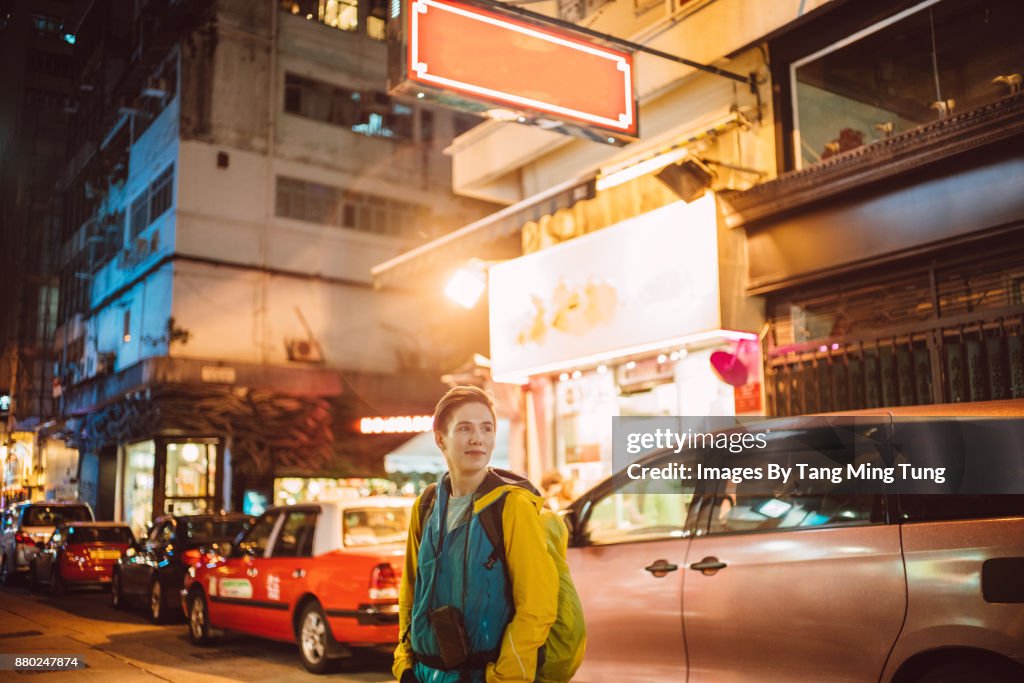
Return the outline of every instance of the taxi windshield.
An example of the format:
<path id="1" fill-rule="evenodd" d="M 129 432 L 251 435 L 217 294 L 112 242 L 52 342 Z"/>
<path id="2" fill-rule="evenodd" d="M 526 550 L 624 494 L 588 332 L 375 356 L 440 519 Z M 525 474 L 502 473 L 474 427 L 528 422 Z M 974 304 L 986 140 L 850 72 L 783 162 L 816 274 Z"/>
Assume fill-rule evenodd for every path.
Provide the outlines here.
<path id="1" fill-rule="evenodd" d="M 344 545 L 351 547 L 361 547 L 405 542 L 409 523 L 409 507 L 393 507 L 379 508 L 367 507 L 365 508 L 353 508 L 343 511 L 343 529 Z"/>
<path id="2" fill-rule="evenodd" d="M 25 509 L 23 516 L 23 527 L 48 526 L 55 527 L 65 522 L 80 521 L 92 521 L 92 516 L 88 508 L 84 506 L 60 506 L 34 505 Z"/>

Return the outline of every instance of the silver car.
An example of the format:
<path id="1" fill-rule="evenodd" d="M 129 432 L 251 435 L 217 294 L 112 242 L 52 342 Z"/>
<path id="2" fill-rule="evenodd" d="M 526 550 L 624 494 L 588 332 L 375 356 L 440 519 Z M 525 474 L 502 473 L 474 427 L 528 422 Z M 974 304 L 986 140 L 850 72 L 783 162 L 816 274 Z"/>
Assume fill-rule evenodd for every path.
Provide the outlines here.
<path id="1" fill-rule="evenodd" d="M 0 537 L 0 582 L 9 585 L 20 575 L 27 574 L 31 560 L 38 552 L 37 543 L 47 541 L 61 523 L 79 521 L 94 521 L 93 511 L 87 504 L 76 502 L 23 502 L 11 506 L 4 512 Z"/>

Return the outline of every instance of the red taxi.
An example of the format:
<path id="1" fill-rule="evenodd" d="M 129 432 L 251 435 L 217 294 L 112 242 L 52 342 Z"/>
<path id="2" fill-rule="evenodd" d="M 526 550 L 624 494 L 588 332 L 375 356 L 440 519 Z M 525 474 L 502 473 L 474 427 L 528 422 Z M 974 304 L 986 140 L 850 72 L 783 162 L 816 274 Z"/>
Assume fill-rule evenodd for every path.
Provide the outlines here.
<path id="1" fill-rule="evenodd" d="M 105 586 L 110 584 L 115 562 L 134 542 L 130 527 L 124 524 L 111 522 L 68 522 L 57 527 L 48 542 L 38 544 L 39 552 L 30 560 L 29 571 L 30 588 L 35 590 L 46 584 L 53 594 L 62 594 L 67 586 Z"/>
<path id="2" fill-rule="evenodd" d="M 328 670 L 331 660 L 349 656 L 352 648 L 393 648 L 398 639 L 398 594 L 412 499 L 374 497 L 342 502 L 321 502 L 274 508 L 263 514 L 239 537 L 226 556 L 190 568 L 181 594 L 191 641 L 200 646 L 210 642 L 216 630 L 227 629 L 276 640 L 298 643 L 303 666 L 316 674 Z"/>

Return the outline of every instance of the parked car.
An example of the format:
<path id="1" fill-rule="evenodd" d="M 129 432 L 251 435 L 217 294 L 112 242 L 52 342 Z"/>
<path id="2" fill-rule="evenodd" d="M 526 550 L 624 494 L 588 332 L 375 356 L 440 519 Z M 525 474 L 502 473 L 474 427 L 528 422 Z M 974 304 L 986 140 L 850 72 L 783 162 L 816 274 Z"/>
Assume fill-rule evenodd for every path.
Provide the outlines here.
<path id="1" fill-rule="evenodd" d="M 44 586 L 48 586 L 52 594 L 62 595 L 67 587 L 106 586 L 110 584 L 114 563 L 134 541 L 130 527 L 122 523 L 106 522 L 67 522 L 59 525 L 48 541 L 38 543 L 39 552 L 31 559 L 29 569 L 29 584 L 31 590 L 37 590 Z"/>
<path id="2" fill-rule="evenodd" d="M 92 521 L 94 517 L 91 509 L 87 504 L 75 502 L 23 502 L 11 506 L 4 512 L 0 540 L 0 582 L 10 584 L 17 576 L 28 573 L 30 560 L 38 553 L 37 542 L 46 542 L 61 523 L 73 521 Z"/>
<path id="3" fill-rule="evenodd" d="M 802 420 L 772 430 L 765 447 L 736 454 L 691 450 L 654 452 L 639 464 L 673 473 L 667 466 L 728 465 L 732 467 L 803 462 L 835 466 L 855 452 L 858 464 L 890 457 L 909 464 L 946 467 L 952 489 L 926 495 L 921 483 L 897 484 L 886 491 L 844 481 L 802 479 L 798 487 L 743 480 L 636 479 L 621 471 L 578 498 L 565 516 L 572 533 L 567 557 L 584 608 L 589 646 L 575 681 L 765 681 L 1000 682 L 1024 680 L 1024 496 L 951 493 L 996 474 L 1007 494 L 1024 492 L 1024 400 L 988 406 L 941 406 L 893 411 L 905 415 L 976 415 L 953 421 L 919 417 L 907 422 L 883 415 L 831 419 L 828 427 Z"/>
<path id="4" fill-rule="evenodd" d="M 188 567 L 196 563 L 207 561 L 229 545 L 250 520 L 250 516 L 239 513 L 211 513 L 183 516 L 165 516 L 156 520 L 148 536 L 130 548 L 118 559 L 114 568 L 111 597 L 114 607 L 123 608 L 132 603 L 143 602 L 147 605 L 150 619 L 157 624 L 180 616 L 180 593 Z"/>
<path id="5" fill-rule="evenodd" d="M 324 502 L 272 508 L 256 519 L 225 556 L 189 569 L 182 596 L 191 641 L 200 646 L 210 642 L 215 630 L 228 629 L 280 641 L 298 643 L 302 664 L 315 674 L 326 671 L 332 659 L 348 656 L 353 648 L 393 648 L 398 640 L 398 593 L 412 499 L 373 497 L 341 502 Z"/>

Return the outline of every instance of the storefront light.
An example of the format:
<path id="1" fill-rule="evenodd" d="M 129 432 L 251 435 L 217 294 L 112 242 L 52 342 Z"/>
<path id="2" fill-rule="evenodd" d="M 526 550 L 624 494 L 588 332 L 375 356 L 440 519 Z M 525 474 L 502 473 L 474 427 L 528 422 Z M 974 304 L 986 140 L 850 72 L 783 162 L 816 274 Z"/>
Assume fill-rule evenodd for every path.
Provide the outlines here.
<path id="1" fill-rule="evenodd" d="M 598 374 L 605 374 L 607 371 L 607 367 L 605 364 L 601 364 L 596 369 Z"/>
<path id="2" fill-rule="evenodd" d="M 577 380 L 581 378 L 583 373 L 579 370 L 577 370 L 572 373 L 572 379 Z"/>
<path id="3" fill-rule="evenodd" d="M 659 364 L 663 364 L 668 360 L 668 356 L 663 353 L 658 355 L 657 359 L 657 363 Z"/>
<path id="4" fill-rule="evenodd" d="M 200 453 L 199 445 L 193 443 L 187 443 L 182 446 L 181 451 L 182 458 L 189 463 L 194 463 L 198 460 Z"/>
<path id="5" fill-rule="evenodd" d="M 559 376 L 559 381 L 563 382 L 568 381 L 569 377 L 568 373 L 562 372 Z"/>
<path id="6" fill-rule="evenodd" d="M 637 365 L 635 361 L 628 361 L 626 365 L 626 369 L 628 370 L 632 370 L 636 368 L 636 364 Z"/>

